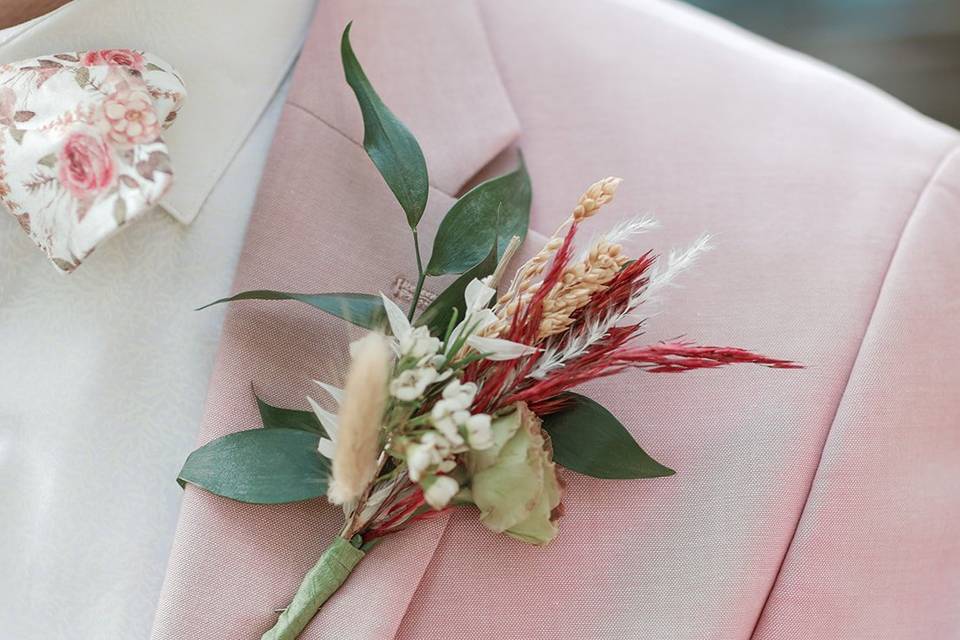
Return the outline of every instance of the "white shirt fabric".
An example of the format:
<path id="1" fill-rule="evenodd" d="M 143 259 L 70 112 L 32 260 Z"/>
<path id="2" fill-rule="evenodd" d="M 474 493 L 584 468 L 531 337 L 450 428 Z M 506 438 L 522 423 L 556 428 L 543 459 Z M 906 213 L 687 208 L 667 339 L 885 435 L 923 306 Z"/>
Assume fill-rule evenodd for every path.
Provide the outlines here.
<path id="1" fill-rule="evenodd" d="M 205 164 L 223 172 L 192 225 L 184 226 L 157 208 L 102 245 L 70 277 L 59 274 L 9 215 L 0 211 L 0 635 L 5 640 L 132 640 L 148 638 L 176 523 L 181 491 L 174 478 L 195 442 L 225 308 L 192 309 L 228 293 L 260 177 L 283 100 L 284 86 L 257 122 L 258 108 L 245 129 L 238 124 L 234 135 L 243 143 L 236 157 L 217 146 L 221 160 Z M 214 117 L 192 86 L 184 114 L 193 109 Z M 236 79 L 235 93 L 244 91 L 243 79 Z M 10 32 L 0 32 L 0 52 Z M 292 59 L 278 69 L 282 78 Z M 305 30 L 309 12 L 300 16 Z M 174 159 L 174 172 L 184 172 Z M 76 49 L 69 43 L 56 50 Z"/>

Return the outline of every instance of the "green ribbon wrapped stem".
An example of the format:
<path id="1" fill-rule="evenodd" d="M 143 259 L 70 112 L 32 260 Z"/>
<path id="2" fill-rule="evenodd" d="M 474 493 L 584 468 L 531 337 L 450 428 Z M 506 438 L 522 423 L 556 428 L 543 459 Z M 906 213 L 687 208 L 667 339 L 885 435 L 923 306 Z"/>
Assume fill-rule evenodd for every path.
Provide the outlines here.
<path id="1" fill-rule="evenodd" d="M 306 574 L 291 603 L 281 614 L 275 626 L 264 634 L 260 640 L 295 640 L 324 603 L 344 582 L 366 553 L 338 535 L 333 541 L 310 571 Z"/>

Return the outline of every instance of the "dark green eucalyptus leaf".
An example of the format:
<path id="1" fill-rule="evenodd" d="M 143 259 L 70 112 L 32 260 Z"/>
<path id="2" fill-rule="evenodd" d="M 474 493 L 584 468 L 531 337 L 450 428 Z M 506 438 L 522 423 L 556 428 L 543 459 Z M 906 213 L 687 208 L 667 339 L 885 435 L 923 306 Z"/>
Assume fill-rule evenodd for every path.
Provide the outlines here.
<path id="1" fill-rule="evenodd" d="M 318 452 L 317 447 L 320 436 L 303 430 L 286 428 L 244 430 L 226 435 L 207 444 L 191 453 L 180 472 L 178 479 L 181 485 L 188 482 L 215 494 L 242 502 L 258 504 L 279 504 L 315 498 L 326 494 L 330 469 L 329 461 Z"/>
<path id="2" fill-rule="evenodd" d="M 263 290 L 254 290 L 240 293 L 230 297 L 220 299 L 203 306 L 199 310 L 224 302 L 247 300 L 293 300 L 302 302 L 367 329 L 373 329 L 382 326 L 385 320 L 385 312 L 383 308 L 382 299 L 378 296 L 368 294 L 344 293 L 305 294 Z"/>
<path id="3" fill-rule="evenodd" d="M 269 404 L 255 395 L 256 400 L 264 428 L 283 428 L 298 429 L 323 436 L 327 435 L 315 414 L 311 411 L 288 409 L 277 407 Z"/>
<path id="4" fill-rule="evenodd" d="M 436 297 L 434 301 L 426 308 L 416 321 L 415 325 L 425 325 L 429 328 L 432 335 L 443 335 L 455 308 L 459 318 L 464 318 L 465 302 L 464 295 L 467 285 L 475 278 L 480 279 L 493 273 L 497 265 L 497 247 L 491 242 L 491 248 L 487 256 L 482 262 L 471 269 L 458 278 Z"/>
<path id="5" fill-rule="evenodd" d="M 354 53 L 349 38 L 351 24 L 348 24 L 342 35 L 341 46 L 341 56 L 347 83 L 353 89 L 361 110 L 364 124 L 364 148 L 404 210 L 410 227 L 415 228 L 423 214 L 427 202 L 429 187 L 427 170 L 423 154 L 416 139 L 412 134 L 385 105 L 373 88 Z"/>
<path id="6" fill-rule="evenodd" d="M 432 254 L 426 272 L 430 275 L 463 273 L 480 263 L 487 254 L 492 243 L 498 238 L 498 256 L 502 254 L 513 236 L 525 238 L 528 226 L 532 193 L 530 179 L 521 155 L 519 169 L 480 184 L 459 199 L 446 214 L 439 227 L 434 241 Z"/>
<path id="7" fill-rule="evenodd" d="M 549 434 L 552 441 L 555 461 L 563 467 L 588 476 L 605 479 L 625 479 L 652 478 L 672 475 L 676 472 L 658 463 L 641 448 L 621 423 L 608 411 L 598 403 L 582 395 L 568 392 L 569 405 L 560 411 L 543 417 L 543 427 Z"/>

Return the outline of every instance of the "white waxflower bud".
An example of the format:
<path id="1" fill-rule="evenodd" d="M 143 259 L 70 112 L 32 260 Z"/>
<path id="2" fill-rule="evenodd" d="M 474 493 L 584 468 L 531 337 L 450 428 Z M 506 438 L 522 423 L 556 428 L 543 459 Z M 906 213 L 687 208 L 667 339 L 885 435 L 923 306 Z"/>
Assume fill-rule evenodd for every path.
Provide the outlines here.
<path id="1" fill-rule="evenodd" d="M 476 414 L 467 419 L 466 424 L 466 428 L 468 435 L 468 441 L 471 448 L 477 450 L 482 450 L 487 449 L 493 445 L 493 436 L 491 428 L 491 417 L 486 414 Z"/>
<path id="2" fill-rule="evenodd" d="M 460 488 L 456 480 L 448 476 L 438 476 L 429 479 L 423 483 L 424 493 L 424 497 L 427 503 L 435 509 L 441 509 L 447 506 L 451 499 L 456 495 Z"/>
<path id="3" fill-rule="evenodd" d="M 399 350 L 402 355 L 407 356 L 411 356 L 424 361 L 428 360 L 438 353 L 441 343 L 439 339 L 430 335 L 429 330 L 425 327 L 421 326 L 414 329 L 399 340 Z"/>
<path id="4" fill-rule="evenodd" d="M 402 372 L 390 382 L 390 393 L 399 400 L 408 402 L 413 401 L 421 397 L 428 386 L 436 380 L 437 373 L 434 369 L 427 367 L 411 369 Z"/>
<path id="5" fill-rule="evenodd" d="M 434 464 L 438 463 L 450 453 L 450 444 L 442 435 L 432 432 L 426 432 L 421 437 L 421 442 L 429 446 L 434 452 L 435 457 Z"/>
<path id="6" fill-rule="evenodd" d="M 407 447 L 406 452 L 406 460 L 410 479 L 415 482 L 419 481 L 424 471 L 432 465 L 431 447 L 421 444 L 415 444 Z"/>
<path id="7" fill-rule="evenodd" d="M 451 451 L 451 443 L 441 435 L 431 431 L 422 435 L 419 441 L 407 446 L 405 454 L 410 480 L 418 482 L 426 470 L 436 465 L 440 465 L 449 455 Z"/>
<path id="8" fill-rule="evenodd" d="M 442 393 L 443 398 L 447 401 L 452 410 L 464 410 L 469 409 L 477 392 L 477 385 L 471 382 L 463 383 L 456 379 L 454 379 L 445 387 Z"/>
<path id="9" fill-rule="evenodd" d="M 431 418 L 435 429 L 441 434 L 455 447 L 461 446 L 464 442 L 459 433 L 458 424 L 454 418 L 455 412 L 451 411 L 450 403 L 446 400 L 441 400 L 436 403 L 431 411 Z"/>

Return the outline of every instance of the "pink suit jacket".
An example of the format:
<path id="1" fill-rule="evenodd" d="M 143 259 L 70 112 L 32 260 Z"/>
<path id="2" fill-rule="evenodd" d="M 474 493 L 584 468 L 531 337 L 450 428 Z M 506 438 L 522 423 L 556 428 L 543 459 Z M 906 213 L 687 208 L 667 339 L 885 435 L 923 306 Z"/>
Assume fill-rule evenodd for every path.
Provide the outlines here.
<path id="1" fill-rule="evenodd" d="M 493 0 L 403 3 L 321 1 L 276 137 L 236 278 L 236 289 L 393 292 L 397 278 L 413 280 L 415 268 L 403 214 L 360 146 L 362 127 L 354 97 L 343 80 L 338 53 L 339 33 L 352 19 L 354 47 L 380 94 L 422 142 L 433 187 L 423 225 L 429 237 L 445 210 L 468 185 L 516 161 L 512 146 L 522 147 L 535 186 L 528 253 L 551 232 L 590 182 L 611 173 L 626 179 L 601 225 L 644 211 L 655 212 L 664 226 L 632 249 L 669 249 L 710 231 L 717 245 L 666 299 L 647 332 L 653 340 L 684 334 L 701 342 L 739 345 L 807 364 L 802 372 L 744 368 L 670 376 L 630 373 L 584 390 L 612 409 L 647 450 L 679 473 L 656 481 L 605 482 L 568 473 L 561 535 L 543 549 L 490 533 L 467 511 L 413 527 L 378 546 L 311 623 L 303 638 L 601 639 L 931 639 L 960 637 L 960 291 L 960 137 L 867 85 L 679 4 L 659 0 L 579 2 Z M 282 506 L 241 505 L 188 486 L 152 640 L 259 638 L 339 526 L 341 514 L 322 500 Z M 347 344 L 359 331 L 297 303 L 245 303 L 229 310 L 199 442 L 259 424 L 249 384 L 275 404 L 303 407 L 313 379 L 342 382 Z"/>

